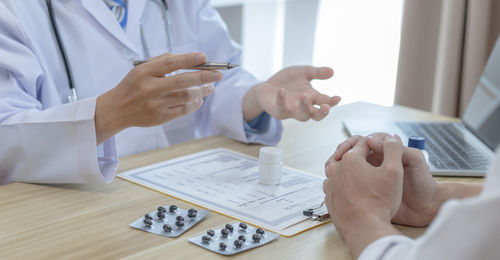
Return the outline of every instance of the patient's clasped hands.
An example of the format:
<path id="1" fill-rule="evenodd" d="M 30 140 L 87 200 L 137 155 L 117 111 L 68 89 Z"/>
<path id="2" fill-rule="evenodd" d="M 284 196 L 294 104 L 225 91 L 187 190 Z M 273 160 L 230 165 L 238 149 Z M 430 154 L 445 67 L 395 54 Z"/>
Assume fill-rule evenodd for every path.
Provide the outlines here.
<path id="1" fill-rule="evenodd" d="M 417 149 L 405 147 L 398 136 L 379 133 L 366 137 L 354 136 L 339 145 L 336 151 L 325 164 L 326 179 L 323 188 L 326 195 L 325 202 L 333 220 L 335 226 L 351 249 L 356 258 L 367 245 L 380 237 L 399 233 L 390 222 L 414 226 L 424 226 L 429 224 L 436 214 L 443 201 L 440 197 L 440 186 L 434 181 L 422 153 Z"/>

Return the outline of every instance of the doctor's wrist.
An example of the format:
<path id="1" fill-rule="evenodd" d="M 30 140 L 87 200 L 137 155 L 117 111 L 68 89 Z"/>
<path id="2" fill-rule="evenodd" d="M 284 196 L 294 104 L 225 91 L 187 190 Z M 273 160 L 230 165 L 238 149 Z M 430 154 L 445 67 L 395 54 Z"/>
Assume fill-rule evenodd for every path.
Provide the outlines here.
<path id="1" fill-rule="evenodd" d="M 242 105 L 242 110 L 244 119 L 247 123 L 251 121 L 264 112 L 264 110 L 260 104 L 258 100 L 257 94 L 257 90 L 260 86 L 261 84 L 253 86 L 251 89 L 249 89 L 243 98 Z"/>
<path id="2" fill-rule="evenodd" d="M 124 117 L 120 115 L 120 110 L 117 106 L 116 101 L 112 99 L 108 92 L 107 92 L 97 97 L 96 104 L 94 119 L 95 128 L 96 134 L 96 144 L 99 145 L 119 132 L 124 129 L 128 127 L 123 119 Z"/>

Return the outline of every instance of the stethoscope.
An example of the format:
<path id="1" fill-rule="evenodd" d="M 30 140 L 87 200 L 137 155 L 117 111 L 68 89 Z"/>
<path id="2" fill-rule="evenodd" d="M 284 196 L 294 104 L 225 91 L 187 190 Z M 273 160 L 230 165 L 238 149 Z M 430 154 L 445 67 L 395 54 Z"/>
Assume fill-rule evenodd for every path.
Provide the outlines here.
<path id="1" fill-rule="evenodd" d="M 58 47 L 60 53 L 63 60 L 71 94 L 67 97 L 69 102 L 76 102 L 78 98 L 76 91 L 71 68 L 70 63 L 68 59 L 66 50 L 62 41 L 57 24 L 55 18 L 52 2 L 51 0 L 46 0 L 47 7 L 50 21 L 56 40 Z M 156 0 L 151 0 L 166 11 L 162 12 L 164 21 L 167 38 L 167 44 L 170 52 L 174 51 L 173 50 L 172 35 L 171 26 L 171 22 L 168 9 L 168 5 L 166 0 L 161 0 L 161 4 Z M 141 41 L 144 47 L 145 54 L 150 57 L 149 49 L 145 40 L 142 24 L 140 26 Z"/>

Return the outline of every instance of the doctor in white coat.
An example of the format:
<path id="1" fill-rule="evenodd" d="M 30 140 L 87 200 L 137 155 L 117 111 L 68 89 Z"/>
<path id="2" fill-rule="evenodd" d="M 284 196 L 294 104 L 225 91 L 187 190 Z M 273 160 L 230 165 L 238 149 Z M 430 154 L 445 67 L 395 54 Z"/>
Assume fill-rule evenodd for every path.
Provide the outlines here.
<path id="1" fill-rule="evenodd" d="M 310 80 L 330 78 L 334 73 L 331 69 L 305 66 L 284 69 L 265 82 L 259 82 L 244 69 L 235 69 L 223 73 L 202 71 L 183 73 L 178 70 L 209 61 L 222 61 L 240 64 L 240 49 L 230 38 L 223 21 L 206 0 L 166 1 L 168 12 L 161 0 L 130 0 L 124 9 L 116 9 L 113 2 L 127 4 L 121 0 L 90 0 L 54 1 L 38 0 L 28 1 L 0 0 L 0 185 L 16 181 L 46 183 L 77 183 L 110 182 L 115 176 L 119 156 L 150 150 L 201 137 L 222 134 L 243 142 L 257 142 L 270 145 L 279 142 L 282 128 L 279 120 L 289 118 L 305 121 L 310 119 L 321 120 L 341 99 L 320 94 L 311 87 Z M 133 61 L 148 58 L 152 61 L 133 68 Z M 51 2 L 56 31 L 49 18 L 49 2 Z M 78 100 L 72 102 L 68 99 L 74 89 Z M 62 47 L 57 43 L 56 30 L 59 34 Z M 63 52 L 69 65 L 66 69 Z M 69 73 L 74 84 L 70 84 Z"/>

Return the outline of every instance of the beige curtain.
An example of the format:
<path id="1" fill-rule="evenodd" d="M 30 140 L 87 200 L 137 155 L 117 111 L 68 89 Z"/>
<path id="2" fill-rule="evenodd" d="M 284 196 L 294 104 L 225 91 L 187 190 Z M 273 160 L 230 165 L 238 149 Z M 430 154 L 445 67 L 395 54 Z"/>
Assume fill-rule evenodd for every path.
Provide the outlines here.
<path id="1" fill-rule="evenodd" d="M 450 116 L 461 116 L 463 113 L 479 79 L 480 75 L 500 31 L 500 0 L 405 0 L 403 15 L 400 52 L 396 85 L 395 103 Z"/>

